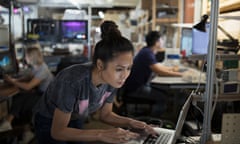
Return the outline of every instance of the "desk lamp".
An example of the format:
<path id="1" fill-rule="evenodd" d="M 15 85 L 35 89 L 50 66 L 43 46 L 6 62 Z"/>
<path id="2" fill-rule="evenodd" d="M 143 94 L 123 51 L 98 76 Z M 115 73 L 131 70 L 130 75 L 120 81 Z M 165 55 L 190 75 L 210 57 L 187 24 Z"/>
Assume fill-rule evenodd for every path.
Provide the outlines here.
<path id="1" fill-rule="evenodd" d="M 205 14 L 205 16 L 204 14 L 201 18 L 201 21 L 197 24 L 192 27 L 200 31 L 205 32 L 206 32 L 206 24 L 208 17 L 209 16 Z"/>

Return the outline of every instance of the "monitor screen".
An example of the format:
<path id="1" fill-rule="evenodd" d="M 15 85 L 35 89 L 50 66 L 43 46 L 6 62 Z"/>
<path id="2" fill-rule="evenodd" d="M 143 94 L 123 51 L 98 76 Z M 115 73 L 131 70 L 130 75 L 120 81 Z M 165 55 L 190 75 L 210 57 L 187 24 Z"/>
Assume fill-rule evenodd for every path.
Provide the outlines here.
<path id="1" fill-rule="evenodd" d="M 28 24 L 27 28 L 28 34 L 28 38 L 33 39 L 35 39 L 39 41 L 40 42 L 56 42 L 57 40 L 57 34 L 58 36 L 57 29 L 58 25 L 56 20 L 48 19 L 28 19 Z"/>
<path id="2" fill-rule="evenodd" d="M 61 22 L 60 28 L 61 30 L 61 40 L 64 42 L 82 42 L 88 39 L 88 25 L 87 21 L 83 20 L 64 20 L 62 21 Z"/>
<path id="3" fill-rule="evenodd" d="M 19 60 L 23 60 L 24 58 L 25 53 L 24 49 L 24 45 L 21 43 L 17 43 L 16 41 L 14 48 L 15 46 L 15 51 L 16 59 Z"/>
<path id="4" fill-rule="evenodd" d="M 192 47 L 192 53 L 195 54 L 207 54 L 208 52 L 209 36 L 209 34 L 210 24 L 206 24 L 206 32 L 203 32 L 198 30 L 194 28 L 193 29 L 193 37 L 192 44 L 193 42 Z"/>
<path id="5" fill-rule="evenodd" d="M 1 74 L 12 74 L 16 72 L 17 72 L 17 66 L 13 57 L 9 51 L 4 51 L 6 52 L 1 52 L 0 55 L 0 68 Z"/>
<path id="6" fill-rule="evenodd" d="M 184 28 L 182 29 L 181 44 L 180 49 L 181 53 L 185 55 L 186 57 L 190 55 L 192 55 L 192 28 Z"/>

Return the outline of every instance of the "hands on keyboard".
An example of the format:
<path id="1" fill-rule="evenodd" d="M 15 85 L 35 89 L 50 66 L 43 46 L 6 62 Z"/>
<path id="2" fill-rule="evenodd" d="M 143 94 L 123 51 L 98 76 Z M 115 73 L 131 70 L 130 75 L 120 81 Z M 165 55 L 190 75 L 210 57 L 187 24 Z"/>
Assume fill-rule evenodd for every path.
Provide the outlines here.
<path id="1" fill-rule="evenodd" d="M 157 136 L 153 136 L 149 135 L 145 141 L 144 140 L 143 144 L 167 144 L 170 138 L 171 138 L 171 134 L 167 133 L 159 133 L 159 135 Z"/>
<path id="2" fill-rule="evenodd" d="M 132 132 L 137 133 L 141 136 L 139 137 L 147 137 L 149 134 L 144 130 L 146 129 L 139 129 L 133 128 L 129 130 Z"/>

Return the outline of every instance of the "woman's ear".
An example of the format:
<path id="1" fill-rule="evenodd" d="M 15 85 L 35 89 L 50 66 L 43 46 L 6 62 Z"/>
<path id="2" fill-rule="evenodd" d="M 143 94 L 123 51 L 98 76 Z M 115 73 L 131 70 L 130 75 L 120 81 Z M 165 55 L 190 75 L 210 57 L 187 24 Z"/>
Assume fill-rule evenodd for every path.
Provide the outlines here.
<path id="1" fill-rule="evenodd" d="M 97 62 L 97 66 L 98 70 L 103 70 L 104 66 L 102 60 L 98 59 Z"/>

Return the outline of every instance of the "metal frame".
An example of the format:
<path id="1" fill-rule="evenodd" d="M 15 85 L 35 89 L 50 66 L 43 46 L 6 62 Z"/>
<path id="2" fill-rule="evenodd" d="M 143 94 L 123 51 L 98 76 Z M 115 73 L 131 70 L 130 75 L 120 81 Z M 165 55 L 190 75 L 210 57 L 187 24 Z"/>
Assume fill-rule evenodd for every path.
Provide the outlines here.
<path id="1" fill-rule="evenodd" d="M 204 95 L 204 102 L 205 100 L 204 107 L 204 111 L 203 130 L 202 135 L 200 141 L 201 144 L 205 144 L 209 139 L 210 141 L 211 133 L 211 121 L 212 105 L 212 101 L 214 93 L 215 72 L 214 74 L 215 69 L 215 59 L 216 55 L 217 35 L 218 19 L 219 11 L 219 0 L 211 0 L 211 4 L 210 21 L 210 38 L 208 51 L 207 60 L 208 63 L 207 64 L 208 69 L 207 70 L 207 76 L 206 91 Z"/>

